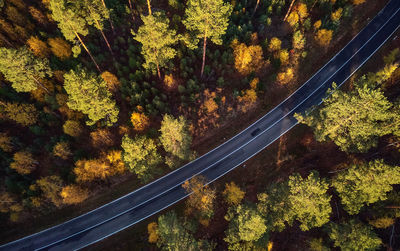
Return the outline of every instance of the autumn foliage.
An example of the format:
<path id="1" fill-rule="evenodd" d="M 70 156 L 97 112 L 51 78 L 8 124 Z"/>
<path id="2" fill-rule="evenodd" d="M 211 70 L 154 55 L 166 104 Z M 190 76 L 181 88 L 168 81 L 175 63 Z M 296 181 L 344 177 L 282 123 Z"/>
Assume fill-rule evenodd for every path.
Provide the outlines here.
<path id="1" fill-rule="evenodd" d="M 265 63 L 263 57 L 263 52 L 261 46 L 255 45 L 246 46 L 246 44 L 242 43 L 239 44 L 237 41 L 234 41 L 232 45 L 234 50 L 235 62 L 235 67 L 238 72 L 243 75 L 251 74 L 249 73 L 253 72 L 257 72 L 263 67 Z"/>
<path id="2" fill-rule="evenodd" d="M 37 162 L 33 157 L 33 156 L 30 152 L 24 151 L 20 151 L 15 153 L 13 157 L 13 161 L 10 165 L 10 169 L 11 168 L 15 170 L 20 174 L 24 175 L 29 174 L 34 170 L 35 170 L 37 166 Z"/>
<path id="3" fill-rule="evenodd" d="M 131 116 L 131 121 L 133 126 L 136 131 L 144 131 L 148 127 L 150 122 L 148 117 L 144 114 L 143 113 L 133 112 Z"/>
<path id="4" fill-rule="evenodd" d="M 84 189 L 77 185 L 70 185 L 63 187 L 60 193 L 62 200 L 64 204 L 78 204 L 85 200 L 89 195 L 88 191 L 85 189 Z"/>

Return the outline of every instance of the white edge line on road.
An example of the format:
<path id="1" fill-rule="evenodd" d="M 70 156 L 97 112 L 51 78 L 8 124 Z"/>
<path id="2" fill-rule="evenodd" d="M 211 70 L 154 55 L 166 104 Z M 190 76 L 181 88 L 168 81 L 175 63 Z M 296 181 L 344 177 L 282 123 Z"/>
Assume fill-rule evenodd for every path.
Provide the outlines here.
<path id="1" fill-rule="evenodd" d="M 317 91 L 323 86 L 339 71 L 361 50 L 368 44 L 370 40 L 374 38 L 376 34 L 381 31 L 391 19 L 398 13 L 400 9 L 398 9 L 380 28 L 374 35 L 370 37 L 368 41 L 359 49 L 336 71 L 325 81 L 301 102 L 295 107 L 277 121 L 247 142 L 237 149 L 215 163 L 199 172 L 190 177 L 191 178 L 202 173 L 230 156 L 252 142 L 262 134 L 267 131 L 275 125 L 285 118 L 298 107 L 302 104 Z M 62 239 L 35 250 L 39 250 L 44 249 L 52 245 L 63 241 L 81 233 L 90 229 L 92 229 L 98 226 L 114 219 L 158 197 L 183 184 L 182 182 L 164 191 L 157 196 L 147 200 L 110 218 L 102 222 L 92 226 L 86 229 L 82 230 Z M 368 59 L 374 55 L 377 50 L 390 38 L 397 29 L 397 27 L 395 30 L 364 62 L 354 71 L 337 87 L 339 87 L 363 65 Z M 277 139 L 276 139 L 256 153 L 256 154 L 267 147 Z M 254 154 L 241 163 L 246 161 L 255 155 Z M 233 170 L 236 166 L 227 172 Z M 282 133 L 278 138 L 283 135 Z M 188 195 L 183 198 L 185 198 L 190 194 L 186 194 Z M 126 229 L 124 228 L 118 231 Z M 208 183 L 207 184 L 211 183 L 212 181 Z M 154 214 L 151 214 L 149 217 Z"/>
<path id="2" fill-rule="evenodd" d="M 366 26 L 359 32 L 337 53 L 323 66 L 303 84 L 298 88 L 291 94 L 271 110 L 249 126 L 225 142 L 206 153 L 194 160 L 186 164 L 179 168 L 174 170 L 163 176 L 133 191 L 114 200 L 85 213 L 57 225 L 50 227 L 38 232 L 10 242 L 6 243 L 0 247 L 2 248 L 12 244 L 23 240 L 27 238 L 33 237 L 41 233 L 75 220 L 102 208 L 108 205 L 118 201 L 137 192 L 146 187 L 176 172 L 195 161 L 196 161 L 211 153 L 231 141 L 237 137 L 271 113 L 280 106 L 304 86 L 322 70 L 344 50 L 355 38 L 367 28 L 369 24 L 375 20 L 375 16 L 374 18 L 370 20 Z M 380 16 L 385 9 L 391 2 L 390 0 L 385 6 L 376 16 L 376 17 Z M 386 25 L 388 21 L 384 22 L 386 23 L 365 43 L 368 43 L 371 39 L 382 27 Z M 204 171 L 208 169 L 209 167 L 192 176 L 193 177 Z M 394 14 L 388 19 L 390 20 L 395 14 Z M 253 140 L 259 136 L 250 139 Z M 134 207 L 142 205 L 142 203 Z M 263 133 L 264 131 L 261 133 L 257 135 L 259 135 Z M 211 165 L 217 164 L 217 162 Z M 355 56 L 353 55 L 351 58 Z M 150 199 L 151 200 L 155 198 Z"/>

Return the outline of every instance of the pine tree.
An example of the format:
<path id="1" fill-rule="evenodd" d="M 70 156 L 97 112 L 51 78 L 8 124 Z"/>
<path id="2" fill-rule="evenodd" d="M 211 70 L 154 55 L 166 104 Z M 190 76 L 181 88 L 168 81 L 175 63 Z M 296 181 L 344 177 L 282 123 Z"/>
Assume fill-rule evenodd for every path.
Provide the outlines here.
<path id="1" fill-rule="evenodd" d="M 51 77 L 52 73 L 47 59 L 41 59 L 37 58 L 24 46 L 17 50 L 17 49 L 0 48 L 0 72 L 5 76 L 6 80 L 11 82 L 14 89 L 19 92 L 29 92 L 34 90 L 40 87 L 47 91 L 44 85 L 40 83 L 40 79 L 48 76 Z"/>
<path id="2" fill-rule="evenodd" d="M 134 39 L 142 44 L 142 50 L 141 52 L 145 60 L 144 68 L 148 69 L 152 69 L 156 68 L 159 79 L 161 80 L 160 68 L 165 66 L 168 62 L 170 60 L 176 56 L 176 50 L 172 47 L 178 40 L 178 36 L 176 35 L 176 31 L 169 28 L 169 21 L 161 12 L 157 12 L 153 15 L 143 16 L 141 17 L 144 24 L 140 26 L 137 33 L 132 32 Z"/>
<path id="3" fill-rule="evenodd" d="M 64 87 L 69 96 L 68 105 L 70 108 L 80 111 L 88 116 L 89 120 L 86 124 L 92 125 L 100 120 L 104 120 L 107 126 L 113 125 L 117 120 L 119 111 L 115 103 L 111 98 L 111 93 L 107 90 L 107 85 L 101 77 L 91 73 L 88 73 L 82 69 L 75 71 L 72 70 L 64 75 L 65 82 Z"/>
<path id="4" fill-rule="evenodd" d="M 133 171 L 138 177 L 138 178 L 144 182 L 148 182 L 154 175 L 157 171 L 157 166 L 162 162 L 162 158 L 157 151 L 157 147 L 153 139 L 148 138 L 145 136 L 137 136 L 133 139 L 126 135 L 122 138 L 123 159 L 131 171 Z"/>
<path id="5" fill-rule="evenodd" d="M 79 14 L 80 11 L 76 9 L 76 4 L 70 3 L 66 0 L 50 0 L 49 4 L 49 8 L 52 13 L 52 17 L 58 24 L 58 26 L 66 39 L 72 42 L 77 38 L 89 55 L 99 72 L 101 72 L 99 67 L 91 53 L 88 48 L 82 40 L 81 35 L 85 36 L 89 33 L 87 21 L 81 16 Z"/>
<path id="6" fill-rule="evenodd" d="M 233 9 L 231 5 L 226 3 L 222 0 L 188 0 L 188 6 L 185 10 L 186 18 L 183 22 L 188 30 L 196 32 L 198 38 L 203 39 L 203 58 L 201 72 L 201 77 L 204 71 L 206 51 L 207 39 L 210 38 L 212 42 L 218 45 L 222 44 L 222 40 L 221 38 L 225 33 L 228 26 L 229 17 Z"/>
<path id="7" fill-rule="evenodd" d="M 400 184 L 400 166 L 391 166 L 384 163 L 383 160 L 376 160 L 368 163 L 353 164 L 347 169 L 338 173 L 337 177 L 331 183 L 338 193 L 344 208 L 351 214 L 357 214 L 364 205 L 368 205 L 377 202 L 377 201 L 386 199 L 386 194 L 393 189 L 392 185 Z"/>

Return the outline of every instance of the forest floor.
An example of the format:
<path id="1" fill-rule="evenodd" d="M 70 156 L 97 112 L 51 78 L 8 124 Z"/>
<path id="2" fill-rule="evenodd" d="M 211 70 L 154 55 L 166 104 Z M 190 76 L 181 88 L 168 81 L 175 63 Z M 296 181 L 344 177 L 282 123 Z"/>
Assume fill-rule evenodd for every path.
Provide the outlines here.
<path id="1" fill-rule="evenodd" d="M 246 168 L 238 168 L 212 184 L 218 190 L 222 190 L 225 183 L 231 180 L 245 188 L 248 201 L 254 201 L 256 193 L 272 182 L 277 182 L 295 171 L 301 173 L 307 170 L 314 169 L 327 172 L 335 167 L 336 163 L 342 163 L 346 156 L 339 151 L 334 145 L 318 149 L 318 143 L 313 142 L 312 132 L 304 126 L 297 126 L 266 149 L 254 157 L 246 163 Z M 387 1 L 379 1 L 379 3 L 372 5 L 359 11 L 355 9 L 357 17 L 351 25 L 343 25 L 337 34 L 343 34 L 335 39 L 327 52 L 323 54 L 312 48 L 306 62 L 302 63 L 295 83 L 289 84 L 286 88 L 271 83 L 268 92 L 261 96 L 259 103 L 252 111 L 225 122 L 223 125 L 210 131 L 200 139 L 195 139 L 192 146 L 199 156 L 219 145 L 245 128 L 278 104 L 287 96 L 303 83 L 338 51 L 350 41 L 383 7 Z M 17 224 L 11 229 L 0 234 L 3 243 L 44 229 L 50 226 L 61 223 L 115 199 L 133 190 L 140 186 L 136 179 L 132 179 L 133 174 L 127 174 L 114 184 L 92 196 L 80 205 L 67 207 L 54 211 L 21 224 Z M 147 243 L 147 224 L 158 217 L 154 216 L 130 228 L 89 247 L 89 250 L 109 249 L 116 250 L 138 250 L 147 249 L 152 250 Z M 389 41 L 356 75 L 370 71 L 375 71 L 382 60 L 382 56 L 395 47 L 400 47 L 400 39 Z M 223 220 L 224 210 L 216 209 L 215 218 L 222 217 L 221 223 L 218 219 L 216 224 L 210 224 L 214 229 L 209 231 L 218 235 L 223 235 L 219 229 L 218 224 L 224 224 Z M 173 207 L 177 210 L 183 210 L 184 202 L 180 202 Z M 286 237 L 277 236 L 277 239 L 284 239 L 288 241 Z M 396 32 L 395 36 L 400 36 L 400 32 Z M 351 83 L 353 77 L 347 82 Z M 298 238 L 302 238 L 300 232 Z"/>

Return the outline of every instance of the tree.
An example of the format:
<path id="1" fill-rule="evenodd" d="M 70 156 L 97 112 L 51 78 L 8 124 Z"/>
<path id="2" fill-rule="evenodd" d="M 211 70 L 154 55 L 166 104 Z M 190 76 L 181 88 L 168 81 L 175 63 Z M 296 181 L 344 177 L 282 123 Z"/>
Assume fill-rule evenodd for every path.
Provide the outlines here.
<path id="1" fill-rule="evenodd" d="M 64 123 L 63 128 L 64 133 L 69 135 L 73 137 L 78 137 L 82 134 L 83 130 L 83 128 L 79 121 L 72 120 L 68 120 Z"/>
<path id="2" fill-rule="evenodd" d="M 203 240 L 196 240 L 193 234 L 195 231 L 195 226 L 189 222 L 179 219 L 174 211 L 172 211 L 158 217 L 158 230 L 157 228 L 158 237 L 157 246 L 162 248 L 162 250 L 212 250 L 212 246 L 207 241 Z"/>
<path id="3" fill-rule="evenodd" d="M 108 89 L 112 92 L 116 92 L 119 88 L 121 84 L 120 83 L 117 77 L 113 74 L 107 71 L 104 72 L 100 75 L 107 84 Z"/>
<path id="4" fill-rule="evenodd" d="M 14 148 L 12 142 L 12 138 L 6 133 L 0 133 L 0 149 L 4 151 L 5 152 L 12 152 L 13 148 Z"/>
<path id="5" fill-rule="evenodd" d="M 333 140 L 343 151 L 350 152 L 366 152 L 372 147 L 376 147 L 379 137 L 391 133 L 394 128 L 393 123 L 395 114 L 392 112 L 393 106 L 386 98 L 381 90 L 368 86 L 368 83 L 361 86 L 357 86 L 355 90 L 349 93 L 344 92 L 336 89 L 324 102 L 323 106 L 304 117 L 297 115 L 296 116 L 300 122 L 306 124 L 314 129 L 314 133 L 318 141 Z"/>
<path id="6" fill-rule="evenodd" d="M 149 235 L 148 239 L 149 243 L 157 243 L 158 239 L 159 239 L 158 232 L 158 226 L 156 222 L 150 222 L 147 227 L 148 231 L 148 235 Z"/>
<path id="7" fill-rule="evenodd" d="M 89 192 L 85 189 L 84 189 L 77 185 L 69 185 L 64 187 L 63 187 L 60 193 L 60 194 L 62 198 L 62 202 L 65 204 L 78 204 L 85 200 L 86 200 L 89 195 Z"/>
<path id="8" fill-rule="evenodd" d="M 348 169 L 338 173 L 337 177 L 331 183 L 338 193 L 344 208 L 352 215 L 357 214 L 365 204 L 369 205 L 378 201 L 386 199 L 386 194 L 393 189 L 392 185 L 400 184 L 400 166 L 391 166 L 384 163 L 383 160 L 376 160 L 368 163 L 360 163 L 351 165 Z"/>
<path id="9" fill-rule="evenodd" d="M 136 131 L 143 131 L 148 127 L 150 122 L 148 117 L 144 114 L 143 113 L 133 112 L 131 116 L 131 121 L 133 126 Z"/>
<path id="10" fill-rule="evenodd" d="M 178 40 L 178 36 L 176 35 L 176 31 L 169 28 L 169 21 L 161 12 L 157 12 L 153 15 L 149 14 L 148 16 L 141 16 L 142 20 L 144 24 L 140 26 L 137 33 L 132 32 L 134 39 L 142 44 L 142 48 L 141 52 L 145 60 L 145 64 L 143 65 L 145 69 L 152 69 L 156 68 L 159 79 L 161 79 L 160 67 L 164 67 L 168 62 L 170 60 L 176 56 L 176 50 L 172 47 Z"/>
<path id="11" fill-rule="evenodd" d="M 86 124 L 93 125 L 98 121 L 103 119 L 107 126 L 111 126 L 117 121 L 118 117 L 119 111 L 115 103 L 111 98 L 111 93 L 107 90 L 107 85 L 102 78 L 91 73 L 88 73 L 82 69 L 76 71 L 72 70 L 64 75 L 65 82 L 64 87 L 69 96 L 68 103 L 67 103 L 70 108 L 80 111 L 88 116 L 89 120 Z"/>
<path id="12" fill-rule="evenodd" d="M 127 135 L 125 135 L 122 140 L 123 156 L 123 161 L 127 164 L 128 168 L 136 174 L 138 178 L 144 182 L 148 182 L 154 175 L 157 170 L 157 166 L 162 162 L 162 158 L 157 151 L 157 147 L 155 141 L 145 136 L 136 136 L 133 140 Z"/>
<path id="13" fill-rule="evenodd" d="M 66 142 L 58 142 L 53 148 L 53 155 L 61 158 L 62 159 L 67 160 L 72 154 L 68 143 Z"/>
<path id="14" fill-rule="evenodd" d="M 59 37 L 55 38 L 49 38 L 48 41 L 47 41 L 50 47 L 51 52 L 57 57 L 62 60 L 64 60 L 70 58 L 72 54 L 71 47 L 68 43 L 68 42 L 63 39 Z"/>
<path id="15" fill-rule="evenodd" d="M 24 209 L 21 203 L 17 201 L 17 199 L 11 194 L 7 192 L 0 192 L 0 212 L 3 213 L 10 213 L 10 220 L 14 222 L 18 220 L 19 214 Z"/>
<path id="16" fill-rule="evenodd" d="M 110 14 L 104 3 L 104 0 L 76 0 L 73 2 L 77 12 L 81 17 L 81 18 L 85 19 L 88 24 L 93 26 L 100 31 L 105 42 L 112 56 L 113 53 L 109 42 L 103 31 L 104 29 L 104 23 L 105 19 L 110 19 Z"/>
<path id="17" fill-rule="evenodd" d="M 243 91 L 242 96 L 238 96 L 237 98 L 239 102 L 239 109 L 244 113 L 248 111 L 253 107 L 257 100 L 257 92 L 253 89 L 248 89 Z"/>
<path id="18" fill-rule="evenodd" d="M 333 34 L 333 30 L 321 29 L 319 31 L 318 29 L 316 36 L 315 34 L 315 39 L 318 44 L 322 47 L 328 47 L 332 39 Z"/>
<path id="19" fill-rule="evenodd" d="M 203 75 L 205 64 L 206 47 L 207 43 L 207 39 L 210 38 L 212 42 L 218 45 L 222 44 L 222 40 L 221 38 L 225 33 L 228 26 L 228 20 L 233 8 L 230 4 L 226 3 L 222 0 L 188 0 L 188 6 L 185 11 L 186 17 L 183 22 L 188 30 L 196 32 L 198 38 L 203 39 L 203 58 L 201 72 L 201 76 Z"/>
<path id="20" fill-rule="evenodd" d="M 329 235 L 330 239 L 334 242 L 334 247 L 339 247 L 343 250 L 375 250 L 379 249 L 382 244 L 382 241 L 372 229 L 371 227 L 365 225 L 357 220 L 352 219 L 349 222 L 340 224 L 332 223 L 329 226 Z"/>
<path id="21" fill-rule="evenodd" d="M 6 103 L 0 102 L 0 114 L 4 117 L 10 120 L 12 120 L 19 124 L 23 126 L 28 126 L 32 125 L 36 123 L 38 118 L 38 113 L 34 105 L 32 104 Z"/>
<path id="22" fill-rule="evenodd" d="M 257 212 L 256 208 L 249 205 L 239 205 L 236 207 L 229 208 L 230 212 L 224 218 L 229 221 L 229 225 L 227 230 L 225 232 L 226 236 L 224 239 L 228 244 L 228 250 L 257 250 L 256 246 L 256 242 L 266 235 L 267 229 L 264 218 Z M 262 242 L 265 242 L 264 237 Z"/>
<path id="23" fill-rule="evenodd" d="M 27 44 L 35 56 L 43 58 L 48 58 L 50 55 L 50 50 L 47 45 L 46 43 L 41 40 L 36 36 L 32 36 L 27 40 Z"/>
<path id="24" fill-rule="evenodd" d="M 248 75 L 252 72 L 258 72 L 264 65 L 263 52 L 261 46 L 255 45 L 245 46 L 247 45 L 243 43 L 239 44 L 237 43 L 233 43 L 232 46 L 234 50 L 235 63 L 235 67 L 238 72 L 244 75 Z"/>
<path id="25" fill-rule="evenodd" d="M 88 54 L 100 73 L 101 71 L 90 51 L 83 41 L 80 35 L 85 36 L 89 33 L 87 21 L 80 15 L 80 11 L 76 9 L 76 4 L 70 3 L 66 0 L 49 0 L 49 8 L 52 13 L 52 17 L 58 24 L 58 26 L 61 31 L 66 39 L 72 42 L 77 38 Z"/>
<path id="26" fill-rule="evenodd" d="M 179 159 L 183 160 L 187 160 L 190 155 L 190 147 L 192 138 L 188 130 L 187 121 L 181 116 L 177 119 L 170 115 L 166 114 L 163 118 L 161 125 L 160 131 L 161 133 L 160 140 L 166 152 L 178 157 Z"/>
<path id="27" fill-rule="evenodd" d="M 300 175 L 296 174 L 289 177 L 289 181 L 288 183 L 290 191 L 289 200 L 291 205 L 291 209 L 295 215 L 295 219 L 301 222 L 300 229 L 306 231 L 314 227 L 320 227 L 329 221 L 330 214 L 332 210 L 330 206 L 330 201 L 331 197 L 327 193 L 329 186 L 327 182 L 319 177 L 317 172 L 313 172 L 304 180 Z"/>
<path id="28" fill-rule="evenodd" d="M 44 198 L 45 198 L 51 202 L 57 207 L 60 207 L 62 204 L 62 199 L 60 193 L 63 187 L 63 183 L 60 177 L 55 175 L 51 175 L 53 176 L 47 176 L 36 181 L 36 184 L 40 189 L 42 193 Z"/>
<path id="29" fill-rule="evenodd" d="M 274 38 L 271 38 L 271 40 L 269 44 L 268 50 L 271 52 L 275 52 L 280 50 L 281 49 L 281 45 L 282 43 L 280 39 L 276 37 L 272 37 Z"/>
<path id="30" fill-rule="evenodd" d="M 225 198 L 226 202 L 230 205 L 239 205 L 245 195 L 245 192 L 240 189 L 234 182 L 230 182 L 225 184 L 225 189 L 222 194 Z"/>
<path id="31" fill-rule="evenodd" d="M 5 76 L 6 80 L 11 82 L 14 89 L 19 92 L 29 92 L 34 90 L 39 87 L 46 88 L 39 82 L 40 78 L 44 78 L 47 76 L 52 77 L 52 72 L 47 59 L 39 59 L 34 56 L 25 46 L 18 49 L 6 48 L 0 48 L 0 72 Z"/>
<path id="32" fill-rule="evenodd" d="M 20 174 L 24 175 L 29 174 L 36 169 L 38 163 L 33 157 L 31 153 L 26 151 L 20 151 L 15 153 L 13 157 L 13 161 L 10 165 L 10 168 L 15 170 Z"/>
<path id="33" fill-rule="evenodd" d="M 216 196 L 216 191 L 207 186 L 205 177 L 201 176 L 196 176 L 191 179 L 184 182 L 182 186 L 186 191 L 190 195 L 186 202 L 187 206 L 187 213 L 190 214 L 193 212 L 199 214 L 200 218 L 200 222 L 204 225 L 208 225 L 209 219 L 213 216 L 214 212 L 214 200 Z"/>
<path id="34" fill-rule="evenodd" d="M 105 149 L 115 145 L 115 138 L 112 132 L 107 128 L 100 128 L 96 130 L 91 132 L 90 133 L 91 142 L 92 146 L 98 149 Z"/>
<path id="35" fill-rule="evenodd" d="M 105 159 L 102 158 L 98 159 L 84 160 L 86 159 L 79 160 L 75 163 L 75 167 L 73 171 L 75 173 L 77 182 L 82 183 L 87 182 L 91 182 L 97 180 L 106 180 L 110 177 L 120 174 L 122 174 L 125 170 L 119 166 L 112 165 Z"/>

